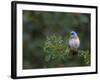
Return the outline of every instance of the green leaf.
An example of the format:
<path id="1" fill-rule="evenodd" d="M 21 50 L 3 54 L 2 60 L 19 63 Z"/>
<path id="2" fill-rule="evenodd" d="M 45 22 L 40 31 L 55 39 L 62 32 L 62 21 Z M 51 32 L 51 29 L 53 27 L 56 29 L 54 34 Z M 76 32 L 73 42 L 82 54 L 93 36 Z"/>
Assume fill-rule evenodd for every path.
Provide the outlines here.
<path id="1" fill-rule="evenodd" d="M 47 62 L 50 61 L 51 57 L 51 55 L 47 55 L 45 58 L 46 63 Z"/>

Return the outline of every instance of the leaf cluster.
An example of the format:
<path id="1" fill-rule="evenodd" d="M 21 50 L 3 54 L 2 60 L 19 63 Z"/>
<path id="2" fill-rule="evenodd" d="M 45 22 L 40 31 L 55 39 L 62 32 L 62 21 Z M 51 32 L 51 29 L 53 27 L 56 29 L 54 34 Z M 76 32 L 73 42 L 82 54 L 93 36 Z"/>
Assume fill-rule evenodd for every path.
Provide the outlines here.
<path id="1" fill-rule="evenodd" d="M 75 62 L 75 65 L 73 66 L 80 65 L 78 66 L 90 65 L 90 55 L 89 50 L 84 51 L 86 50 L 81 50 L 77 51 L 77 54 L 75 55 L 73 55 L 75 52 L 69 48 L 70 47 L 66 44 L 61 36 L 56 34 L 52 34 L 54 35 L 48 36 L 47 35 L 46 40 L 44 44 L 44 49 L 43 47 L 45 54 L 45 60 L 47 67 L 52 67 L 53 65 L 53 67 L 62 65 L 65 66 L 69 65 L 69 63 L 73 64 L 71 63 Z"/>

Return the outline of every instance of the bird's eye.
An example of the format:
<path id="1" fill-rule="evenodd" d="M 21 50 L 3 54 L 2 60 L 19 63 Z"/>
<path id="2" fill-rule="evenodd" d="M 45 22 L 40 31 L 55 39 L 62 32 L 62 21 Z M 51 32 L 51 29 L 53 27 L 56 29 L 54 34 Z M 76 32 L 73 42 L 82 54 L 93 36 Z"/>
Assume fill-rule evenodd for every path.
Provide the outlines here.
<path id="1" fill-rule="evenodd" d="M 71 35 L 74 35 L 74 33 L 71 33 Z"/>

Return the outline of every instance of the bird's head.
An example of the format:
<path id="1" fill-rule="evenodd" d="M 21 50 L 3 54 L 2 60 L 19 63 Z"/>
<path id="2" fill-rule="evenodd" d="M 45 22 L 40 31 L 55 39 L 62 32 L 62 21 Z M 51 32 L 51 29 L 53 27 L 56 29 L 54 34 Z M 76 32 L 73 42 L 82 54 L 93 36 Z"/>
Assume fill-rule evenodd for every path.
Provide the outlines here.
<path id="1" fill-rule="evenodd" d="M 77 37 L 77 33 L 75 31 L 71 31 L 70 33 L 70 37 Z"/>

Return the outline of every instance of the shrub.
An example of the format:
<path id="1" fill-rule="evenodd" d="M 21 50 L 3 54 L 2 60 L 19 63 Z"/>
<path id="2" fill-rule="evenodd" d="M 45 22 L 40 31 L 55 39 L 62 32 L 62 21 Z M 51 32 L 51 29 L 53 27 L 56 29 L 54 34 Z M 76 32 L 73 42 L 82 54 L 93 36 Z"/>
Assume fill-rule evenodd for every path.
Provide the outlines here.
<path id="1" fill-rule="evenodd" d="M 69 48 L 69 47 L 64 41 L 60 35 L 54 34 L 50 36 L 48 36 L 46 37 L 46 41 L 44 43 L 44 49 L 43 47 L 45 54 L 45 63 L 46 63 L 45 67 L 55 67 L 68 66 L 77 66 L 80 65 L 78 66 L 89 65 L 90 63 L 90 55 L 88 49 L 87 51 L 81 50 L 77 51 L 77 54 L 75 55 L 73 55 L 74 51 Z M 73 61 L 75 64 L 76 65 L 73 65 Z M 70 64 L 71 62 L 71 65 Z"/>

